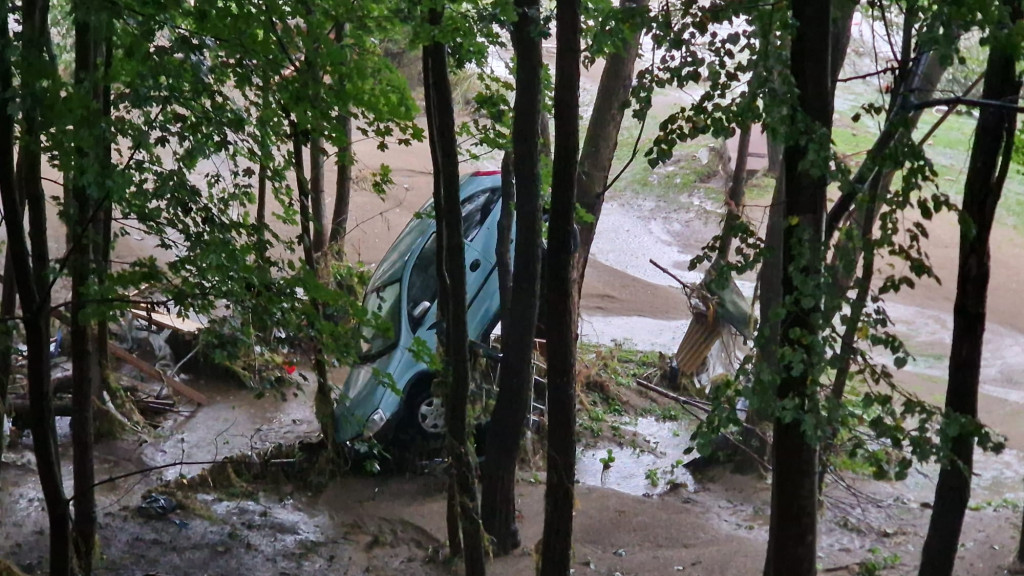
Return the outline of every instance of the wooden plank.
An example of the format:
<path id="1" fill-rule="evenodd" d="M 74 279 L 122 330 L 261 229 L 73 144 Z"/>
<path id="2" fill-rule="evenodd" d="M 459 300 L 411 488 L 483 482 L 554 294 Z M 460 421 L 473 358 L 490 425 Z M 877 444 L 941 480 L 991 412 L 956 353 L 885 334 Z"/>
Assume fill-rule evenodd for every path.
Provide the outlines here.
<path id="1" fill-rule="evenodd" d="M 179 316 L 143 309 L 131 309 L 130 311 L 133 316 L 156 326 L 186 334 L 195 334 L 204 329 L 202 325 L 190 319 Z"/>
<path id="2" fill-rule="evenodd" d="M 108 343 L 109 351 L 115 356 L 126 363 L 138 369 L 143 373 L 150 377 L 161 381 L 168 385 L 169 387 L 200 405 L 208 404 L 208 400 L 203 394 L 172 377 L 167 376 L 148 363 L 138 358 L 128 351 L 113 343 Z"/>

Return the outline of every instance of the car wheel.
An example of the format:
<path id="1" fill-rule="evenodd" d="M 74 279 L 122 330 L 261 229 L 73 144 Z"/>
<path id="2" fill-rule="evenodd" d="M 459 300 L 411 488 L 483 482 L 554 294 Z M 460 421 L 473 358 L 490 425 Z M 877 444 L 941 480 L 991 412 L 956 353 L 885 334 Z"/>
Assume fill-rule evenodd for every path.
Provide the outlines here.
<path id="1" fill-rule="evenodd" d="M 428 392 L 420 396 L 418 401 L 413 406 L 416 419 L 420 432 L 429 436 L 434 436 L 443 434 L 446 430 L 445 419 L 445 410 L 443 399 L 433 395 Z"/>

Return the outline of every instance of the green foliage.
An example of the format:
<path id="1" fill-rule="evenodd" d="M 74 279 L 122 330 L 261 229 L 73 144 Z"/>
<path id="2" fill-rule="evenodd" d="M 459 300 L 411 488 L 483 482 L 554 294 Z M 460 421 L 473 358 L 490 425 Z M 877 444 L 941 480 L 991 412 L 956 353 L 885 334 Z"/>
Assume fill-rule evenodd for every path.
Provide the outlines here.
<path id="1" fill-rule="evenodd" d="M 797 238 L 790 297 L 763 320 L 755 341 L 755 355 L 744 360 L 736 374 L 711 390 L 712 411 L 694 432 L 694 449 L 707 455 L 720 432 L 738 432 L 743 425 L 736 407 L 744 398 L 760 421 L 799 421 L 809 440 L 816 442 L 838 430 L 844 465 L 879 477 L 902 478 L 914 461 L 949 462 L 952 437 L 972 436 L 986 449 L 1000 450 L 1003 440 L 976 421 L 957 418 L 901 389 L 894 381 L 894 371 L 904 368 L 913 356 L 895 332 L 883 299 L 927 280 L 938 281 L 924 247 L 929 236 L 928 223 L 938 214 L 958 210 L 950 195 L 940 187 L 940 174 L 925 148 L 901 130 L 908 117 L 897 113 L 900 101 L 869 100 L 858 107 L 848 131 L 842 121 L 831 144 L 799 113 L 789 73 L 788 50 L 790 24 L 784 11 L 769 5 L 729 4 L 702 11 L 685 2 L 658 10 L 649 28 L 656 56 L 653 63 L 639 72 L 635 94 L 641 118 L 651 107 L 655 90 L 671 87 L 686 88 L 696 93 L 692 102 L 685 103 L 659 123 L 659 132 L 645 154 L 651 167 L 667 164 L 680 148 L 708 135 L 722 139 L 751 122 L 761 122 L 770 138 L 781 144 L 796 141 L 808 145 L 807 167 L 827 171 L 834 190 L 855 197 L 854 211 L 876 213 L 876 233 L 864 240 L 858 226 L 843 227 L 826 247 L 816 238 Z M 942 58 L 967 60 L 956 41 L 958 31 L 977 27 L 984 35 L 1002 15 L 994 4 L 952 3 L 917 5 L 916 50 L 932 50 Z M 735 275 L 756 272 L 768 253 L 755 222 L 740 218 L 713 238 L 690 263 L 691 270 L 716 262 L 705 282 L 728 284 Z M 861 128 L 870 121 L 896 129 L 897 138 L 881 152 L 864 155 L 873 170 L 896 172 L 894 182 L 877 195 L 868 189 L 871 172 L 846 164 L 861 157 L 840 155 L 835 148 L 856 152 L 867 151 L 875 141 Z M 811 396 L 781 404 L 775 399 L 779 378 L 788 375 L 806 376 L 817 392 Z M 877 2 L 863 8 L 867 19 L 885 12 L 886 22 L 900 27 L 903 15 L 892 3 Z M 766 330 L 781 318 L 795 316 L 808 320 L 799 328 L 790 326 L 780 335 Z M 882 266 L 871 266 L 873 278 L 862 279 L 861 254 L 877 254 Z M 859 383 L 856 393 L 836 402 L 831 388 L 846 385 L 847 380 Z M 724 237 L 734 238 L 726 263 L 714 261 Z M 799 221 L 786 223 L 786 234 L 803 234 Z M 763 201 L 771 197 L 770 181 L 755 193 Z M 854 350 L 848 354 L 842 346 L 844 335 L 853 335 Z M 864 299 L 856 308 L 850 302 L 862 291 Z"/>
<path id="2" fill-rule="evenodd" d="M 901 557 L 896 553 L 886 555 L 877 547 L 870 548 L 871 558 L 860 563 L 857 571 L 856 576 L 880 576 L 884 571 L 899 565 L 901 561 Z"/>

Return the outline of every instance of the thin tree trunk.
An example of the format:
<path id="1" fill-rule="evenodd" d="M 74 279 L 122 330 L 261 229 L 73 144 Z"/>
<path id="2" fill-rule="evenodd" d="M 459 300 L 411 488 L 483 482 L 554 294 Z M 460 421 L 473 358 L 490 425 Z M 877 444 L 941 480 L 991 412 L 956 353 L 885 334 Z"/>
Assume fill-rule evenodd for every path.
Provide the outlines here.
<path id="1" fill-rule="evenodd" d="M 434 196 L 437 233 L 443 241 L 442 266 L 438 266 L 438 280 L 447 296 L 447 314 L 443 318 L 446 335 L 444 346 L 449 382 L 446 403 L 447 449 L 455 475 L 466 576 L 482 576 L 485 572 L 484 539 L 476 488 L 475 460 L 470 449 L 467 427 L 467 406 L 470 380 L 467 321 L 466 316 L 466 278 L 459 177 L 459 167 L 453 101 L 448 70 L 447 45 L 436 41 L 423 48 L 424 89 L 428 121 L 428 130 L 434 167 Z M 431 9 L 430 24 L 435 27 L 440 25 L 442 17 L 441 11 Z"/>
<path id="2" fill-rule="evenodd" d="M 577 292 L 574 288 L 573 251 L 580 146 L 579 117 L 581 38 L 580 0 L 558 0 L 556 4 L 556 51 L 554 99 L 555 141 L 552 181 L 552 200 L 547 261 L 548 341 L 547 351 L 548 399 L 549 422 L 544 524 L 540 575 L 545 576 L 563 576 L 569 573 L 571 562 L 576 470 L 575 366 L 578 305 Z"/>
<path id="3" fill-rule="evenodd" d="M 856 197 L 870 182 L 876 170 L 896 170 L 890 166 L 883 166 L 885 155 L 892 146 L 902 138 L 908 138 L 915 128 L 924 110 L 913 107 L 913 103 L 929 97 L 935 90 L 947 67 L 939 56 L 933 52 L 927 52 L 916 57 L 906 73 L 906 79 L 902 81 L 907 88 L 894 96 L 885 125 L 853 177 L 850 189 L 844 192 L 829 210 L 825 227 L 825 240 L 830 241 L 854 204 Z"/>
<path id="4" fill-rule="evenodd" d="M 309 149 L 310 161 L 310 178 L 309 182 L 310 194 L 310 202 L 312 225 L 312 249 L 315 254 L 320 255 L 327 246 L 331 222 L 327 220 L 325 197 L 324 156 L 323 139 L 319 135 L 311 138 Z"/>
<path id="5" fill-rule="evenodd" d="M 818 342 L 823 274 L 823 254 L 822 220 L 825 211 L 829 157 L 820 151 L 827 148 L 831 136 L 832 100 L 831 62 L 829 52 L 831 16 L 831 2 L 827 0 L 794 0 L 791 4 L 796 25 L 791 46 L 791 70 L 798 95 L 792 117 L 806 116 L 813 132 L 786 144 L 784 156 L 786 201 L 783 237 L 782 296 L 788 305 L 781 322 L 780 349 L 788 351 L 782 361 L 776 398 L 789 417 L 776 416 L 774 426 L 772 500 L 769 536 L 770 560 L 766 572 L 775 575 L 810 576 L 816 574 L 817 486 L 817 445 L 804 433 L 805 418 L 818 418 L 817 370 L 824 359 Z"/>
<path id="6" fill-rule="evenodd" d="M 351 119 L 347 116 L 342 116 L 339 120 L 342 125 L 341 130 L 345 135 L 345 145 L 340 147 L 336 156 L 337 175 L 335 193 L 335 200 L 329 239 L 329 243 L 337 247 L 337 257 L 343 261 L 345 250 L 345 241 L 348 231 L 348 223 L 351 199 L 353 154 L 351 145 L 352 137 Z"/>
<path id="7" fill-rule="evenodd" d="M 338 146 L 336 153 L 336 160 L 337 176 L 335 186 L 335 201 L 329 233 L 329 244 L 336 247 L 335 255 L 340 260 L 344 260 L 345 248 L 345 240 L 348 230 L 348 222 L 350 206 L 352 179 L 352 168 L 354 161 L 354 156 L 352 146 L 352 121 L 350 115 L 346 113 L 338 117 L 339 131 L 344 136 L 344 142 Z M 336 43 L 343 44 L 348 30 L 348 24 L 341 22 L 337 22 L 334 27 L 334 38 Z M 344 83 L 345 79 L 336 77 L 331 80 L 337 84 Z"/>
<path id="8" fill-rule="evenodd" d="M 982 107 L 978 120 L 966 178 L 962 210 L 970 225 L 962 225 L 957 292 L 954 307 L 952 341 L 945 409 L 949 418 L 977 419 L 979 377 L 982 358 L 990 267 L 989 241 L 996 209 L 1011 162 L 1017 122 L 1015 112 L 992 107 Z M 969 498 L 975 439 L 968 426 L 958 426 L 951 439 L 951 451 L 955 461 L 944 465 L 940 470 L 929 528 L 922 550 L 919 576 L 950 576 L 953 572 L 963 520 Z M 1010 38 L 1009 24 L 993 31 L 991 39 L 983 89 L 982 99 L 993 102 L 1017 102 L 1021 91 L 1021 82 L 1015 63 L 1021 42 Z M 1002 4 L 1010 13 L 1014 24 L 1018 24 L 1024 14 L 1020 0 L 1002 0 Z"/>
<path id="9" fill-rule="evenodd" d="M 23 5 L 22 33 L 21 110 L 23 119 L 19 155 L 24 157 L 20 178 L 28 215 L 29 225 L 27 235 L 16 195 L 9 181 L 2 194 L 8 245 L 13 256 L 17 287 L 22 305 L 28 359 L 27 370 L 34 451 L 50 527 L 50 575 L 67 576 L 71 573 L 70 519 L 69 504 L 64 492 L 54 420 L 49 361 L 50 315 L 50 283 L 46 204 L 46 196 L 41 184 L 42 144 L 42 103 L 49 89 L 51 69 L 47 62 L 47 46 L 49 42 L 49 2 L 45 0 L 24 0 Z M 0 168 L 6 179 L 13 173 L 12 165 Z M 13 149 L 8 145 L 0 145 L 0 150 Z"/>
<path id="10" fill-rule="evenodd" d="M 1022 520 L 1022 528 L 1020 531 L 1020 535 L 1017 552 L 1016 551 L 1015 561 L 1018 567 L 1024 566 L 1024 520 Z"/>
<path id="11" fill-rule="evenodd" d="M 600 79 L 590 120 L 580 154 L 576 186 L 577 201 L 582 211 L 590 215 L 592 219 L 577 222 L 579 233 L 579 245 L 573 264 L 574 279 L 577 290 L 577 299 L 580 298 L 587 265 L 598 222 L 600 217 L 623 118 L 628 107 L 630 91 L 633 85 L 635 64 L 638 56 L 642 28 L 636 27 L 623 51 L 613 53 L 608 56 Z M 649 0 L 621 0 L 619 9 L 625 20 L 630 11 L 647 11 Z"/>
<path id="12" fill-rule="evenodd" d="M 832 26 L 830 34 L 830 65 L 833 85 L 832 92 L 834 93 L 846 59 L 851 38 L 853 18 L 860 3 L 859 0 L 834 0 L 832 7 Z"/>
<path id="13" fill-rule="evenodd" d="M 310 270 L 316 271 L 316 263 L 311 226 L 310 199 L 310 182 L 306 174 L 303 150 L 303 140 L 296 122 L 290 120 L 293 159 L 299 205 L 300 235 L 300 242 L 303 252 L 305 263 Z"/>
<path id="14" fill-rule="evenodd" d="M 860 277 L 857 281 L 857 292 L 850 304 L 850 309 L 846 319 L 838 356 L 840 363 L 836 371 L 829 393 L 827 408 L 832 419 L 837 419 L 845 394 L 846 386 L 855 354 L 857 336 L 870 293 L 873 278 L 875 257 L 874 234 L 874 218 L 862 221 L 860 237 L 860 249 L 864 252 Z M 828 469 L 828 461 L 835 446 L 835 440 L 839 432 L 839 421 L 831 420 L 824 432 L 821 442 L 818 482 L 819 495 L 823 492 L 825 475 Z M 877 173 L 871 184 L 872 188 L 867 199 L 866 214 L 876 213 L 878 199 L 888 193 L 888 183 L 881 181 L 882 175 Z"/>
<path id="15" fill-rule="evenodd" d="M 542 107 L 540 114 L 539 121 L 539 132 L 540 144 L 539 153 L 543 161 L 550 165 L 553 160 L 552 155 L 552 142 L 550 128 L 550 117 Z"/>
<path id="16" fill-rule="evenodd" d="M 494 554 L 504 555 L 518 548 L 521 543 L 515 519 L 515 474 L 533 380 L 532 357 L 539 304 L 541 252 L 540 151 L 540 133 L 542 90 L 542 57 L 539 30 L 541 26 L 539 0 L 517 0 L 516 5 L 518 17 L 513 26 L 513 44 L 518 64 L 516 71 L 516 97 L 514 108 L 512 141 L 513 147 L 512 159 L 515 175 L 516 217 L 516 239 L 508 322 L 502 324 L 502 353 L 499 389 L 487 436 L 486 458 L 482 472 L 482 517 L 486 531 L 494 540 Z"/>
<path id="17" fill-rule="evenodd" d="M 67 221 L 69 242 L 67 259 L 71 282 L 71 307 L 70 330 L 72 373 L 72 413 L 73 469 L 75 493 L 75 510 L 73 526 L 73 540 L 77 570 L 86 575 L 91 574 L 97 533 L 97 516 L 94 489 L 94 400 L 102 380 L 96 334 L 95 303 L 90 301 L 92 291 L 103 282 L 103 272 L 96 267 L 96 258 L 100 255 L 104 225 L 100 200 L 109 191 L 98 189 L 110 160 L 103 158 L 103 151 L 108 149 L 102 139 L 104 104 L 103 61 L 106 36 L 100 8 L 87 0 L 78 0 L 73 5 L 75 28 L 75 90 L 86 104 L 73 123 L 76 161 L 66 179 L 70 184 L 70 200 Z"/>
<path id="18" fill-rule="evenodd" d="M 830 62 L 831 90 L 834 95 L 848 52 L 851 36 L 852 21 L 860 0 L 835 0 L 832 4 L 830 39 Z M 778 179 L 782 177 L 783 145 L 775 139 L 768 137 L 768 172 Z"/>
<path id="19" fill-rule="evenodd" d="M 501 167 L 501 200 L 497 236 L 496 257 L 502 326 L 512 323 L 510 312 L 511 293 L 512 287 L 512 229 L 514 222 L 515 184 L 513 170 L 513 156 L 511 152 L 504 152 Z M 484 513 L 485 521 L 486 528 L 486 513 Z"/>
<path id="20" fill-rule="evenodd" d="M 740 223 L 745 196 L 745 188 L 747 165 L 751 135 L 751 126 L 747 125 L 740 129 L 736 154 L 735 165 L 727 195 L 727 207 L 725 219 L 722 229 L 722 238 L 716 254 L 712 269 L 728 260 L 735 234 L 735 227 Z"/>
<path id="21" fill-rule="evenodd" d="M 5 212 L 6 218 L 19 217 L 24 211 L 24 201 L 16 181 L 15 152 L 15 124 L 13 100 L 14 72 L 10 57 L 12 40 L 9 27 L 10 2 L 3 2 L 0 6 L 0 196 L 15 198 L 16 213 L 9 213 Z M 12 349 L 15 330 L 14 316 L 17 304 L 17 289 L 13 253 L 9 248 L 5 250 L 2 295 L 0 299 L 0 430 L 4 428 L 7 410 L 8 390 L 12 367 Z M 0 459 L 7 440 L 0 431 Z"/>

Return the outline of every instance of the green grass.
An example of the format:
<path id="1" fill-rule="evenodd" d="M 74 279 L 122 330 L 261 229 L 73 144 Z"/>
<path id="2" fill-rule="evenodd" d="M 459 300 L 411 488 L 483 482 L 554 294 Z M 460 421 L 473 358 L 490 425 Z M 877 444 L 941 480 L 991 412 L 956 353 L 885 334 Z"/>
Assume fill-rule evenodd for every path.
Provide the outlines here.
<path id="1" fill-rule="evenodd" d="M 938 175 L 936 186 L 956 201 L 962 198 L 970 152 L 975 134 L 976 120 L 972 116 L 953 114 L 940 126 L 925 145 L 926 153 L 934 165 Z M 838 117 L 835 122 L 833 137 L 837 150 L 854 169 L 862 162 L 864 154 L 873 143 L 878 131 L 877 124 L 868 118 L 855 123 L 847 117 Z M 997 216 L 998 223 L 1024 233 L 1024 167 L 1013 165 L 1007 179 Z M 920 139 L 939 118 L 937 114 L 926 110 L 914 137 Z"/>
<path id="2" fill-rule="evenodd" d="M 652 111 L 637 146 L 637 139 L 642 126 L 630 116 L 624 118 L 610 178 L 626 168 L 610 193 L 665 200 L 677 198 L 705 189 L 702 184 L 718 174 L 718 161 L 714 154 L 705 165 L 697 158 L 702 149 L 719 145 L 715 138 L 703 137 L 691 141 L 678 143 L 674 149 L 672 159 L 665 164 L 654 169 L 649 166 L 645 153 L 651 146 L 661 120 Z M 635 147 L 637 155 L 627 167 Z"/>

